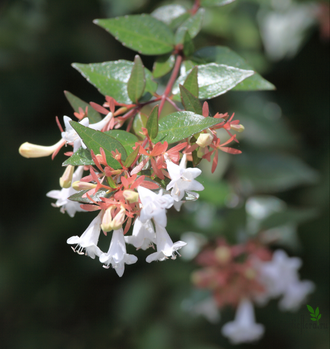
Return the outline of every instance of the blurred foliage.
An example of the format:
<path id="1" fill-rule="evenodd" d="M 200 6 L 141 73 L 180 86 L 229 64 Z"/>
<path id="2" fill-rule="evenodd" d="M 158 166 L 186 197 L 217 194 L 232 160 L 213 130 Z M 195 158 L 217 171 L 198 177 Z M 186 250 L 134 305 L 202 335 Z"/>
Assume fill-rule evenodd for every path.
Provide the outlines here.
<path id="1" fill-rule="evenodd" d="M 92 23 L 93 19 L 133 13 L 150 12 L 165 2 L 146 0 L 83 0 L 77 1 L 13 0 L 0 3 L 0 97 L 3 200 L 0 227 L 0 342 L 2 348 L 18 349 L 57 348 L 166 349 L 170 348 L 211 349 L 230 348 L 229 342 L 220 335 L 221 325 L 233 318 L 233 309 L 225 309 L 221 314 L 221 323 L 212 324 L 200 316 L 193 316 L 184 305 L 193 302 L 194 292 L 190 283 L 190 273 L 196 268 L 190 257 L 147 265 L 143 253 L 137 252 L 138 263 L 127 268 L 124 278 L 118 278 L 115 273 L 101 268 L 98 262 L 75 256 L 65 242 L 68 237 L 84 231 L 91 219 L 91 214 L 78 214 L 74 220 L 52 208 L 46 194 L 49 190 L 57 188 L 64 156 L 59 154 L 55 159 L 25 159 L 18 156 L 17 148 L 24 141 L 47 145 L 55 143 L 59 136 L 53 117 L 72 114 L 72 110 L 61 91 L 67 90 L 87 101 L 103 102 L 102 96 L 69 65 L 73 62 L 85 63 L 134 58 L 134 52 L 123 47 L 103 30 Z M 205 188 L 200 200 L 187 206 L 180 215 L 170 210 L 168 229 L 175 238 L 186 232 L 198 233 L 209 239 L 224 235 L 232 244 L 265 228 L 269 240 L 276 240 L 276 246 L 285 246 L 291 255 L 298 255 L 303 259 L 302 278 L 313 280 L 318 287 L 308 302 L 321 308 L 323 321 L 329 324 L 329 144 L 329 43 L 324 34 L 324 24 L 315 13 L 318 2 L 302 1 L 298 2 L 258 0 L 238 1 L 226 6 L 207 10 L 203 30 L 197 37 L 198 48 L 210 45 L 227 45 L 242 56 L 260 73 L 278 88 L 272 92 L 230 92 L 215 99 L 211 105 L 213 111 L 234 113 L 246 129 L 239 137 L 242 155 L 234 157 L 222 153 L 217 171 L 211 177 L 208 164 L 202 164 Z M 268 306 L 256 310 L 257 320 L 266 326 L 266 335 L 254 348 L 327 348 L 329 343 L 328 330 L 298 330 L 292 328 L 292 323 L 309 314 L 304 307 L 296 313 L 281 313 L 272 301 Z M 279 12 L 285 14 L 291 4 L 298 13 L 303 6 L 302 18 L 309 12 L 308 25 L 296 25 L 289 37 L 289 45 L 281 47 L 282 56 L 273 56 L 265 44 L 264 19 Z M 146 67 L 152 69 L 152 57 L 142 57 Z M 191 6 L 191 1 L 177 1 L 184 6 Z"/>

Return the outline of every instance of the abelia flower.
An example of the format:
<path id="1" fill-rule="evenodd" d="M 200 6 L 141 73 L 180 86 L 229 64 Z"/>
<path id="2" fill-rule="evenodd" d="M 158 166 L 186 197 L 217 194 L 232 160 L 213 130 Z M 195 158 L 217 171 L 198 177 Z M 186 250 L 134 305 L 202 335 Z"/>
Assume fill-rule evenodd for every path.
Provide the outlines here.
<path id="1" fill-rule="evenodd" d="M 60 211 L 63 213 L 67 212 L 70 217 L 74 217 L 76 212 L 82 212 L 86 211 L 80 207 L 80 203 L 68 199 L 71 195 L 76 194 L 75 188 L 74 190 L 72 186 L 68 188 L 64 188 L 60 190 L 53 190 L 47 193 L 46 196 L 57 200 L 53 206 L 57 207 L 61 207 Z M 79 166 L 72 176 L 72 183 L 81 179 L 83 174 L 84 166 Z"/>
<path id="2" fill-rule="evenodd" d="M 166 209 L 170 208 L 173 204 L 173 199 L 169 194 L 162 195 L 162 190 L 157 194 L 150 190 L 141 186 L 137 188 L 142 206 L 142 209 L 140 213 L 140 222 L 144 223 L 152 218 L 160 225 L 164 227 L 167 225 Z"/>
<path id="3" fill-rule="evenodd" d="M 137 249 L 141 249 L 145 250 L 154 244 L 156 244 L 156 234 L 154 230 L 153 226 L 150 220 L 148 220 L 144 223 L 142 223 L 138 216 L 134 223 L 132 235 L 130 236 L 125 236 L 125 241 L 130 244 L 131 244 Z"/>
<path id="4" fill-rule="evenodd" d="M 255 323 L 254 309 L 251 301 L 247 299 L 242 299 L 239 304 L 235 316 L 235 320 L 227 323 L 222 327 L 221 331 L 224 336 L 229 338 L 229 339 L 232 344 L 236 344 L 249 342 L 253 342 L 259 340 L 264 333 L 264 325 Z"/>
<path id="5" fill-rule="evenodd" d="M 296 281 L 289 284 L 286 289 L 284 293 L 283 297 L 279 302 L 279 308 L 283 311 L 295 311 L 299 309 L 301 305 L 305 302 L 307 295 L 311 293 L 315 290 L 315 286 L 313 282 L 308 280 L 302 281 Z"/>
<path id="6" fill-rule="evenodd" d="M 191 195 L 192 195 L 197 199 L 199 195 L 192 191 L 200 191 L 204 189 L 203 185 L 194 179 L 201 174 L 201 170 L 197 168 L 186 168 L 186 154 L 184 154 L 179 166 L 175 164 L 169 160 L 166 161 L 169 174 L 171 178 L 171 182 L 167 185 L 166 190 L 172 189 L 171 194 L 175 201 L 181 201 L 185 195 L 186 192 Z"/>
<path id="7" fill-rule="evenodd" d="M 119 230 L 114 230 L 108 252 L 106 253 L 102 253 L 99 257 L 100 262 L 103 264 L 105 268 L 109 268 L 110 263 L 116 272 L 120 277 L 124 274 L 125 264 L 133 264 L 137 262 L 137 257 L 126 252 L 126 247 L 123 230 L 122 228 L 118 229 Z"/>
<path id="8" fill-rule="evenodd" d="M 149 263 L 157 260 L 162 261 L 169 257 L 173 258 L 171 259 L 176 259 L 175 251 L 176 252 L 187 244 L 185 243 L 187 242 L 179 241 L 175 243 L 174 244 L 165 228 L 161 225 L 159 225 L 156 220 L 155 224 L 156 232 L 156 236 L 157 252 L 150 254 L 145 260 Z"/>
<path id="9" fill-rule="evenodd" d="M 101 211 L 93 220 L 81 236 L 73 236 L 66 240 L 68 244 L 74 244 L 78 245 L 72 249 L 79 254 L 84 254 L 84 253 L 93 259 L 97 256 L 100 256 L 102 252 L 97 245 L 101 229 L 101 225 L 103 212 Z"/>

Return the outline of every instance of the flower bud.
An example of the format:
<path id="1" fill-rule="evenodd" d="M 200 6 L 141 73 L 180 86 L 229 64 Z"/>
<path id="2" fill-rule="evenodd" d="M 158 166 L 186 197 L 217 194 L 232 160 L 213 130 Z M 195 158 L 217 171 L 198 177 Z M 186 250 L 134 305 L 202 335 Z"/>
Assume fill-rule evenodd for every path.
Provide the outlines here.
<path id="1" fill-rule="evenodd" d="M 132 190 L 124 190 L 123 193 L 124 198 L 130 203 L 133 203 L 138 202 L 139 197 L 138 193 Z"/>
<path id="2" fill-rule="evenodd" d="M 88 190 L 96 188 L 97 185 L 92 183 L 80 181 L 76 181 L 72 184 L 72 188 L 77 191 L 84 190 Z"/>
<path id="3" fill-rule="evenodd" d="M 230 128 L 235 131 L 239 132 L 243 132 L 245 129 L 245 127 L 241 124 L 236 125 L 234 124 L 235 125 L 230 125 Z"/>
<path id="4" fill-rule="evenodd" d="M 125 209 L 123 206 L 114 218 L 112 224 L 112 228 L 113 230 L 117 230 L 121 228 L 121 227 L 124 222 L 126 214 L 125 213 Z"/>
<path id="5" fill-rule="evenodd" d="M 198 138 L 196 142 L 200 147 L 204 148 L 208 146 L 212 143 L 213 139 L 213 135 L 212 135 L 209 133 L 201 133 Z"/>
<path id="6" fill-rule="evenodd" d="M 23 143 L 20 147 L 19 150 L 20 155 L 27 158 L 36 158 L 48 156 L 52 154 L 62 145 L 63 141 L 62 138 L 60 141 L 55 144 L 51 146 L 42 146 L 34 144 L 32 144 L 28 142 Z"/>
<path id="7" fill-rule="evenodd" d="M 69 188 L 71 185 L 74 169 L 74 166 L 70 165 L 68 165 L 65 170 L 62 176 L 61 178 L 60 176 L 60 186 L 63 188 Z"/>
<path id="8" fill-rule="evenodd" d="M 205 152 L 206 148 L 198 147 L 197 152 L 197 156 L 198 158 L 202 158 L 205 154 Z"/>
<path id="9" fill-rule="evenodd" d="M 101 228 L 102 229 L 104 233 L 106 233 L 113 230 L 113 225 L 112 212 L 115 207 L 116 206 L 112 206 L 108 208 L 107 208 L 104 213 L 102 221 Z"/>

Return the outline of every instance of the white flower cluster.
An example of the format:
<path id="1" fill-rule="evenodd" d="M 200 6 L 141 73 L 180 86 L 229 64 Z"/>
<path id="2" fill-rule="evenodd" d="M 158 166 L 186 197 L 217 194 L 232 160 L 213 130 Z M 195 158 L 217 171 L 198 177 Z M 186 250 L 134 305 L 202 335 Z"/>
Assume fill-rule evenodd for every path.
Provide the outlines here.
<path id="1" fill-rule="evenodd" d="M 193 191 L 195 190 L 199 191 L 205 189 L 202 185 L 194 179 L 201 173 L 201 170 L 194 168 L 186 168 L 186 156 L 184 155 L 179 165 L 174 164 L 169 160 L 166 161 L 169 174 L 171 178 L 171 182 L 167 185 L 166 190 L 171 191 L 170 194 L 163 194 L 163 189 L 156 193 L 139 185 L 137 189 L 140 200 L 140 216 L 136 217 L 131 236 L 124 236 L 123 228 L 115 230 L 114 229 L 109 249 L 107 253 L 103 253 L 97 245 L 99 239 L 104 212 L 102 209 L 81 236 L 73 236 L 68 239 L 66 243 L 75 245 L 74 251 L 80 254 L 85 254 L 94 259 L 96 255 L 105 268 L 109 268 L 110 265 L 114 268 L 119 276 L 123 276 L 125 264 L 132 264 L 137 261 L 137 257 L 126 252 L 126 243 L 133 245 L 137 249 L 146 249 L 155 245 L 158 249 L 146 258 L 147 263 L 158 260 L 162 261 L 170 257 L 175 260 L 177 251 L 187 244 L 183 241 L 173 242 L 166 229 L 167 222 L 166 211 L 175 204 L 181 205 L 185 195 L 197 199 L 199 195 Z M 62 212 L 67 211 L 72 218 L 77 211 L 82 211 L 79 203 L 70 201 L 68 197 L 74 193 L 74 189 L 71 187 L 60 190 L 54 190 L 48 193 L 47 196 L 57 199 L 55 206 L 60 207 Z M 81 179 L 83 171 L 83 167 L 78 167 L 73 176 L 73 182 Z M 66 123 L 66 133 L 71 125 Z M 69 141 L 74 141 L 71 136 Z"/>

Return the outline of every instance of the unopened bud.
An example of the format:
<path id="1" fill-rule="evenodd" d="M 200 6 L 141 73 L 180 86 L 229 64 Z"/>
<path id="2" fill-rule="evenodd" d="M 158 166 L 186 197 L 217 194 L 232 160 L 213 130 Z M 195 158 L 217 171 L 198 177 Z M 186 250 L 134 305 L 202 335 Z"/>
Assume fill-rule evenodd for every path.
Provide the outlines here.
<path id="1" fill-rule="evenodd" d="M 69 188 L 71 185 L 74 169 L 74 166 L 70 165 L 68 165 L 65 170 L 62 176 L 61 178 L 60 176 L 60 186 L 63 188 Z"/>
<path id="2" fill-rule="evenodd" d="M 209 133 L 201 133 L 198 138 L 196 142 L 200 147 L 204 148 L 208 146 L 212 143 L 213 139 L 213 135 L 212 135 Z"/>
<path id="3" fill-rule="evenodd" d="M 105 233 L 113 230 L 113 225 L 112 212 L 114 208 L 114 206 L 110 206 L 112 207 L 107 208 L 104 213 L 102 221 L 101 228 L 103 231 Z"/>
<path id="4" fill-rule="evenodd" d="M 221 246 L 217 248 L 216 248 L 215 252 L 215 256 L 217 260 L 221 263 L 225 264 L 226 263 L 230 260 L 231 256 L 231 252 L 230 248 L 229 248 L 225 246 Z"/>
<path id="5" fill-rule="evenodd" d="M 84 190 L 88 190 L 96 188 L 97 185 L 92 183 L 80 181 L 76 181 L 72 184 L 72 188 L 77 191 Z"/>
<path id="6" fill-rule="evenodd" d="M 126 214 L 125 213 L 125 208 L 122 207 L 115 217 L 114 218 L 112 224 L 112 228 L 113 230 L 117 230 L 117 229 L 121 228 L 121 227 L 124 222 Z"/>
<path id="7" fill-rule="evenodd" d="M 256 275 L 257 275 L 255 270 L 251 268 L 247 268 L 249 269 L 246 269 L 245 273 L 244 273 L 246 278 L 251 280 L 254 279 L 255 279 Z"/>
<path id="8" fill-rule="evenodd" d="M 237 124 L 239 125 L 231 125 L 230 128 L 235 131 L 239 132 L 243 132 L 245 129 L 245 127 L 241 124 Z"/>
<path id="9" fill-rule="evenodd" d="M 39 146 L 41 145 L 32 144 L 28 142 L 23 143 L 20 147 L 19 150 L 20 155 L 27 158 L 36 158 L 48 156 L 52 154 L 62 145 L 63 141 L 62 138 L 60 141 L 55 144 L 51 146 Z"/>
<path id="10" fill-rule="evenodd" d="M 138 202 L 139 197 L 138 193 L 132 190 L 124 190 L 123 193 L 124 198 L 130 203 L 133 203 Z"/>
<path id="11" fill-rule="evenodd" d="M 197 151 L 197 156 L 198 158 L 202 158 L 205 154 L 206 150 L 206 148 L 199 147 Z"/>

